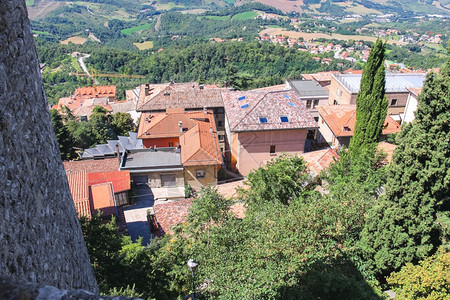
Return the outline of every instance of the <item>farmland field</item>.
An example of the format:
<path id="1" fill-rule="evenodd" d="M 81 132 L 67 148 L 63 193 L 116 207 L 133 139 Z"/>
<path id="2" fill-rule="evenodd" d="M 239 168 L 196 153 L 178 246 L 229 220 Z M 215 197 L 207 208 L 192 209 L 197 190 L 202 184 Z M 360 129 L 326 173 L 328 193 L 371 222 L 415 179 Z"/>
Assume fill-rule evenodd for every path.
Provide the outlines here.
<path id="1" fill-rule="evenodd" d="M 333 34 L 331 35 L 323 33 L 309 33 L 293 31 L 287 31 L 282 28 L 268 28 L 258 33 L 261 35 L 267 34 L 270 35 L 281 35 L 286 36 L 297 39 L 301 37 L 306 40 L 311 40 L 320 38 L 329 39 L 346 40 L 344 41 L 353 40 L 357 41 L 361 40 L 364 41 L 375 42 L 377 38 L 376 37 L 359 35 L 351 35 Z M 386 41 L 391 44 L 403 45 L 407 43 L 402 43 L 398 41 L 391 40 Z"/>
<path id="2" fill-rule="evenodd" d="M 84 44 L 86 42 L 86 38 L 80 37 L 74 36 L 76 37 L 71 37 L 65 40 L 60 42 L 62 44 L 69 44 L 67 43 L 72 42 L 74 44 Z"/>
<path id="3" fill-rule="evenodd" d="M 145 41 L 147 42 L 137 43 L 133 43 L 133 45 L 135 45 L 139 50 L 143 50 L 152 49 L 153 47 L 153 41 Z"/>
<path id="4" fill-rule="evenodd" d="M 126 35 L 129 35 L 139 31 L 145 30 L 150 28 L 151 26 L 151 24 L 144 24 L 142 25 L 141 25 L 125 29 L 122 29 L 121 32 L 122 33 Z"/>
<path id="5" fill-rule="evenodd" d="M 232 19 L 235 20 L 245 20 L 252 19 L 258 16 L 258 14 L 256 12 L 252 11 L 247 11 L 249 12 L 245 12 L 234 15 Z"/>

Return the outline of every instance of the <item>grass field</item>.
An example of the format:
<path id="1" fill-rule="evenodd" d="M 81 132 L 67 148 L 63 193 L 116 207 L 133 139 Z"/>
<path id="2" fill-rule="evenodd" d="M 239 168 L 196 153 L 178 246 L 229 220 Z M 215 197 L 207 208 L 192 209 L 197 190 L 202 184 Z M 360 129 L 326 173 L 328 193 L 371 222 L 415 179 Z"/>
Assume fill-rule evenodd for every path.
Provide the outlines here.
<path id="1" fill-rule="evenodd" d="M 150 28 L 151 26 L 151 24 L 144 24 L 142 25 L 133 27 L 121 30 L 121 34 L 122 33 L 126 35 L 129 35 L 139 31 L 145 30 Z"/>
<path id="2" fill-rule="evenodd" d="M 26 0 L 26 5 L 29 6 L 35 5 L 35 1 L 33 0 Z"/>
<path id="3" fill-rule="evenodd" d="M 69 44 L 67 43 L 72 42 L 74 44 L 84 44 L 86 42 L 86 38 L 80 37 L 74 36 L 76 37 L 71 37 L 65 40 L 60 42 L 62 44 Z"/>
<path id="4" fill-rule="evenodd" d="M 133 43 L 133 45 L 135 45 L 139 50 L 143 50 L 152 49 L 153 47 L 153 41 L 145 41 L 147 42 L 137 43 Z"/>
<path id="5" fill-rule="evenodd" d="M 174 8 L 183 8 L 186 6 L 182 5 L 178 5 L 172 2 L 168 2 L 170 3 L 163 3 L 165 4 L 158 3 L 157 6 L 159 10 L 170 10 Z"/>
<path id="6" fill-rule="evenodd" d="M 377 10 L 365 7 L 362 5 L 358 4 L 354 4 L 347 2 L 337 2 L 335 4 L 344 8 L 346 12 L 363 15 L 374 14 L 381 14 L 383 13 Z"/>
<path id="7" fill-rule="evenodd" d="M 197 17 L 197 20 L 207 19 L 211 20 L 215 20 L 226 21 L 230 19 L 230 15 L 226 15 L 228 16 L 201 16 Z"/>
<path id="8" fill-rule="evenodd" d="M 245 12 L 237 14 L 233 16 L 232 20 L 245 20 L 252 19 L 258 16 L 258 14 L 256 12 L 252 11 L 247 11 L 249 12 Z"/>

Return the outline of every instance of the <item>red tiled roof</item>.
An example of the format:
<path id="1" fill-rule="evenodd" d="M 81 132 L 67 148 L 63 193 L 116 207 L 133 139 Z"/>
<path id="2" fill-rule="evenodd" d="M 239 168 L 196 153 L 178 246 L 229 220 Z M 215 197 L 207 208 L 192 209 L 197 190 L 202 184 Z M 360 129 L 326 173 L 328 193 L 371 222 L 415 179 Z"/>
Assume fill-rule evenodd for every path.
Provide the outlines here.
<path id="1" fill-rule="evenodd" d="M 340 137 L 349 136 L 353 136 L 356 119 L 356 105 L 332 105 L 330 106 L 319 106 L 318 109 L 319 113 L 328 126 L 335 136 Z M 383 124 L 382 134 L 385 135 L 396 133 L 401 130 L 401 126 L 391 117 L 387 114 L 384 126 Z"/>
<path id="2" fill-rule="evenodd" d="M 88 173 L 88 184 L 89 186 L 101 183 L 106 183 L 111 182 L 113 186 L 114 193 L 117 193 L 129 190 L 131 189 L 130 182 L 130 175 L 129 171 L 117 171 L 113 172 Z"/>
<path id="3" fill-rule="evenodd" d="M 89 199 L 89 192 L 87 182 L 87 175 L 86 171 L 77 171 L 79 172 L 66 173 L 70 190 L 71 192 L 73 201 L 77 212 L 79 216 L 85 216 L 90 218 L 91 214 L 90 204 Z"/>
<path id="4" fill-rule="evenodd" d="M 190 118 L 188 113 L 174 113 L 144 113 L 141 115 L 138 133 L 137 137 L 141 139 L 152 138 L 160 138 L 177 137 L 181 136 L 184 132 L 180 130 L 179 126 L 179 122 L 181 122 L 182 128 L 190 129 L 196 125 L 196 122 Z"/>
<path id="5" fill-rule="evenodd" d="M 154 208 L 156 218 L 161 228 L 165 234 L 172 234 L 171 228 L 175 225 L 186 221 L 189 210 L 192 205 L 192 199 L 191 198 L 187 199 L 184 199 L 155 205 Z"/>
<path id="6" fill-rule="evenodd" d="M 197 125 L 192 128 L 180 137 L 181 154 L 181 158 L 183 166 L 212 165 L 218 165 L 222 164 L 222 158 L 218 142 L 217 133 L 215 129 L 214 121 L 208 122 L 197 121 Z"/>
<path id="7" fill-rule="evenodd" d="M 266 92 L 250 91 L 241 91 L 225 92 L 222 94 L 226 113 L 231 131 L 235 132 L 246 131 L 280 130 L 287 129 L 297 129 L 318 128 L 317 124 L 309 113 L 301 99 L 295 92 L 291 91 Z M 263 117 L 268 121 L 262 124 L 259 119 Z M 288 122 L 282 122 L 280 117 L 287 117 Z"/>
<path id="8" fill-rule="evenodd" d="M 100 97 L 115 96 L 116 94 L 116 88 L 115 84 L 110 86 L 104 86 L 86 87 L 82 87 L 75 90 L 74 95 L 75 98 L 79 97 L 83 98 L 89 98 L 98 96 Z"/>
<path id="9" fill-rule="evenodd" d="M 75 161 L 63 162 L 64 167 L 67 172 L 72 172 L 85 171 L 89 173 L 104 172 L 114 172 L 119 170 L 119 162 L 117 158 L 110 158 L 112 159 L 92 160 L 85 160 Z"/>
<path id="10" fill-rule="evenodd" d="M 422 91 L 422 88 L 418 88 L 410 87 L 411 88 L 407 88 L 410 92 L 412 94 L 416 97 L 418 97 Z"/>
<path id="11" fill-rule="evenodd" d="M 387 155 L 386 160 L 390 163 L 392 160 L 393 153 L 397 146 L 397 145 L 392 144 L 387 142 L 380 142 L 378 145 L 377 150 L 385 152 Z"/>
<path id="12" fill-rule="evenodd" d="M 114 197 L 111 183 L 101 183 L 99 184 L 93 185 L 89 187 L 90 191 L 90 197 L 92 201 L 93 212 L 96 213 L 99 209 L 102 213 L 102 216 L 108 216 L 116 214 L 116 210 L 114 202 Z"/>
<path id="13" fill-rule="evenodd" d="M 244 184 L 244 180 L 238 180 L 240 181 L 236 181 L 222 184 L 216 186 L 217 192 L 223 196 L 223 197 L 236 199 L 238 198 L 238 194 L 237 190 L 240 188 L 247 189 L 249 188 L 249 186 Z"/>
<path id="14" fill-rule="evenodd" d="M 363 72 L 363 70 L 358 70 L 348 69 L 343 72 L 345 74 L 362 74 Z"/>
<path id="15" fill-rule="evenodd" d="M 329 167 L 330 164 L 340 157 L 334 150 L 330 149 L 324 149 L 322 150 L 314 151 L 300 154 L 301 156 L 306 162 L 308 168 L 312 174 L 312 175 L 317 176 L 319 175 L 321 171 Z"/>

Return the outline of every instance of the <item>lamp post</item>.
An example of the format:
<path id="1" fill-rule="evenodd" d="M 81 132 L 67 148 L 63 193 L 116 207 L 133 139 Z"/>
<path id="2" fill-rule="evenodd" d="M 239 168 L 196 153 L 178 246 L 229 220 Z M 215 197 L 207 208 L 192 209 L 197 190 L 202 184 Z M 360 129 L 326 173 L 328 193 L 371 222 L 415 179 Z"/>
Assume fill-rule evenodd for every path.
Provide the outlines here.
<path id="1" fill-rule="evenodd" d="M 187 261 L 187 265 L 191 272 L 192 276 L 193 295 L 193 299 L 195 300 L 196 291 L 195 288 L 195 281 L 194 272 L 196 268 L 198 265 L 199 264 L 192 259 L 190 259 Z"/>

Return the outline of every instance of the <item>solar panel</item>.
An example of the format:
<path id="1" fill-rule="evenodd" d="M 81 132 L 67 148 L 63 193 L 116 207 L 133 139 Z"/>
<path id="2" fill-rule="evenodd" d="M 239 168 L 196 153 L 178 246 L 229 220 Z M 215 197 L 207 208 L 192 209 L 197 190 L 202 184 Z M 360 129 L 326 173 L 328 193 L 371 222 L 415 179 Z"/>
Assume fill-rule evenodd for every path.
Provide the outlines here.
<path id="1" fill-rule="evenodd" d="M 283 95 L 285 98 L 290 99 L 290 96 L 286 95 Z"/>
<path id="2" fill-rule="evenodd" d="M 246 99 L 246 96 L 242 96 L 237 99 L 240 101 Z"/>
<path id="3" fill-rule="evenodd" d="M 282 123 L 286 123 L 290 121 L 289 120 L 287 116 L 281 116 L 280 118 Z"/>
<path id="4" fill-rule="evenodd" d="M 291 102 L 288 102 L 289 105 L 293 107 L 295 107 L 295 104 Z"/>
<path id="5" fill-rule="evenodd" d="M 249 107 L 249 104 L 245 104 L 241 106 L 241 109 L 244 109 Z"/>
<path id="6" fill-rule="evenodd" d="M 268 121 L 267 117 L 261 117 L 259 118 L 260 122 L 261 123 L 268 123 Z"/>

